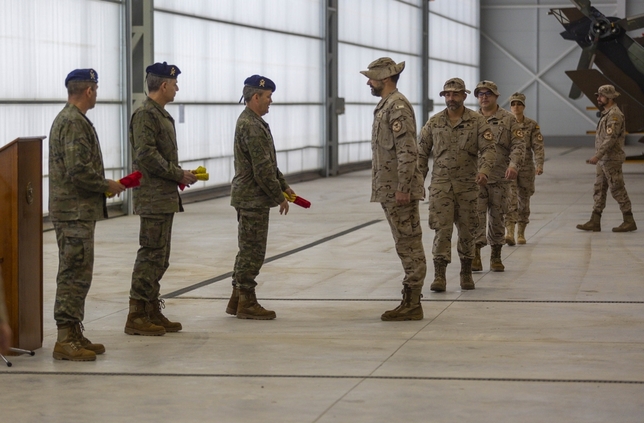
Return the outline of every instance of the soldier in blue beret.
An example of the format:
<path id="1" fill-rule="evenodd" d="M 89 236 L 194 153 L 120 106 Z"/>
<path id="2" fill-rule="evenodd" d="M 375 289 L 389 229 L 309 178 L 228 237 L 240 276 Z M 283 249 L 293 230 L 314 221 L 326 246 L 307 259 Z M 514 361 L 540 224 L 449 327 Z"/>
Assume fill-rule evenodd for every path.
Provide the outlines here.
<path id="1" fill-rule="evenodd" d="M 128 317 L 124 329 L 125 333 L 132 335 L 163 335 L 167 332 L 179 332 L 182 328 L 181 323 L 168 320 L 161 312 L 164 304 L 160 297 L 160 281 L 169 265 L 170 243 L 174 213 L 184 211 L 178 191 L 178 184 L 189 185 L 197 181 L 196 176 L 188 170 L 183 170 L 179 165 L 174 118 L 165 110 L 165 105 L 173 101 L 178 90 L 177 77 L 181 72 L 177 66 L 164 62 L 151 65 L 146 68 L 148 96 L 141 106 L 134 112 L 129 125 L 129 140 L 133 149 L 133 169 L 140 171 L 143 175 L 140 186 L 133 191 L 133 201 L 134 213 L 140 215 L 140 244 L 132 274 Z"/>
<path id="2" fill-rule="evenodd" d="M 274 141 L 268 124 L 261 118 L 268 112 L 276 86 L 274 82 L 265 76 L 254 75 L 244 80 L 243 97 L 246 107 L 237 120 L 234 141 L 234 159 L 235 175 L 232 181 L 231 194 L 231 204 L 237 211 L 239 250 L 235 261 L 232 279 L 233 291 L 225 312 L 243 319 L 268 320 L 277 317 L 274 311 L 264 309 L 257 301 L 255 290 L 257 284 L 255 280 L 263 264 L 266 252 L 270 208 L 279 206 L 279 214 L 287 214 L 289 209 L 288 202 L 283 193 L 291 195 L 295 194 L 286 182 L 277 165 Z"/>
<path id="3" fill-rule="evenodd" d="M 119 194 L 126 188 L 118 182 L 105 177 L 101 150 L 97 134 L 92 123 L 86 116 L 87 111 L 96 105 L 98 74 L 94 69 L 78 69 L 69 73 L 65 80 L 68 94 L 67 104 L 57 116 L 52 125 L 49 138 L 49 216 L 55 229 L 59 252 L 59 266 L 56 280 L 57 288 L 54 309 L 54 317 L 59 331 L 53 354 L 54 359 L 77 361 L 94 361 L 97 355 L 106 351 L 102 344 L 94 344 L 82 335 L 85 301 L 92 282 L 95 222 L 107 217 L 105 192 Z"/>

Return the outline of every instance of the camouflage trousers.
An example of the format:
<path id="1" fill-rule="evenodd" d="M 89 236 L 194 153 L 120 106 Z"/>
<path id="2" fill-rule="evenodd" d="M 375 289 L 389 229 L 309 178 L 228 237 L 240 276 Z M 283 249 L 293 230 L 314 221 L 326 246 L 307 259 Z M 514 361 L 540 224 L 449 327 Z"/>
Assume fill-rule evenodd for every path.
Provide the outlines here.
<path id="1" fill-rule="evenodd" d="M 479 187 L 478 204 L 478 213 L 479 221 L 475 236 L 475 245 L 482 246 L 489 244 L 492 245 L 501 245 L 505 243 L 505 223 L 504 216 L 507 212 L 508 200 L 509 182 L 505 181 L 500 181 L 483 187 Z"/>
<path id="2" fill-rule="evenodd" d="M 607 193 L 609 187 L 612 196 L 618 203 L 622 213 L 631 212 L 631 202 L 627 193 L 623 176 L 622 167 L 622 163 L 614 161 L 598 162 L 596 168 L 596 180 L 594 186 L 594 192 L 593 196 L 594 202 L 594 211 L 601 214 L 606 205 Z"/>
<path id="3" fill-rule="evenodd" d="M 508 210 L 505 216 L 506 223 L 521 223 L 528 224 L 530 213 L 530 197 L 535 193 L 535 170 L 534 166 L 526 166 L 521 168 L 516 179 L 509 182 L 508 205 Z"/>
<path id="4" fill-rule="evenodd" d="M 268 233 L 270 208 L 262 208 L 250 209 L 236 208 L 238 224 L 238 253 L 235 260 L 234 268 L 232 277 L 234 286 L 245 289 L 254 289 L 257 285 L 255 279 L 258 275 L 263 264 L 265 258 Z"/>
<path id="5" fill-rule="evenodd" d="M 429 186 L 429 227 L 435 231 L 432 251 L 434 259 L 441 259 L 451 263 L 451 246 L 454 225 L 456 226 L 458 235 L 457 250 L 460 259 L 472 259 L 474 255 L 474 237 L 478 224 L 477 208 L 479 191 L 477 186 L 473 186 L 471 190 L 457 193 L 452 189 L 447 192 L 443 189 Z"/>
<path id="6" fill-rule="evenodd" d="M 94 254 L 94 243 L 95 221 L 77 221 L 53 221 L 59 252 L 59 264 L 56 282 L 57 286 L 54 309 L 54 318 L 58 326 L 66 325 L 72 323 L 83 322 L 85 301 L 91 285 L 93 272 Z"/>
<path id="7" fill-rule="evenodd" d="M 422 288 L 426 274 L 427 268 L 426 259 L 422 239 L 422 230 L 420 222 L 419 207 L 418 200 L 412 200 L 408 205 L 398 205 L 392 202 L 382 203 L 381 204 L 388 222 L 394 239 L 396 251 L 401 261 L 405 275 L 403 279 L 402 284 L 411 288 Z"/>
<path id="8" fill-rule="evenodd" d="M 131 283 L 130 298 L 136 300 L 153 301 L 159 299 L 160 289 L 160 281 L 169 266 L 169 260 L 171 248 L 171 236 L 174 213 L 153 215 L 140 215 L 140 226 L 139 241 L 140 245 L 134 265 Z"/>

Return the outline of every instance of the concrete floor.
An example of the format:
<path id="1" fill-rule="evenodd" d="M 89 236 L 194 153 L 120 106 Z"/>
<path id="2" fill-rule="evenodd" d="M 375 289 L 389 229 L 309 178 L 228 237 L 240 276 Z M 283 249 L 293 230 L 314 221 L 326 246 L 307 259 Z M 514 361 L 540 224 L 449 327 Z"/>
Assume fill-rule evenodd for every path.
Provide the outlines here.
<path id="1" fill-rule="evenodd" d="M 429 291 L 434 269 L 430 263 L 423 302 L 425 320 L 413 322 L 382 322 L 379 314 L 399 303 L 402 271 L 380 205 L 369 203 L 371 173 L 364 171 L 294 185 L 295 190 L 314 204 L 307 210 L 293 206 L 287 217 L 272 212 L 267 261 L 258 279 L 260 303 L 278 313 L 275 321 L 238 320 L 224 313 L 230 289 L 230 273 L 236 252 L 236 219 L 228 197 L 189 205 L 175 220 L 171 265 L 162 282 L 162 293 L 168 297 L 165 315 L 183 323 L 184 331 L 160 337 L 141 337 L 124 335 L 131 270 L 138 245 L 138 216 L 123 217 L 97 223 L 95 277 L 87 303 L 85 325 L 87 338 L 106 344 L 107 352 L 92 363 L 60 362 L 51 358 L 56 331 L 52 316 L 57 254 L 54 232 L 44 233 L 45 345 L 33 356 L 12 357 L 13 367 L 0 369 L 0 422 L 57 422 L 80 421 L 113 422 L 559 422 L 644 422 L 644 165 L 625 164 L 625 178 L 640 231 L 617 235 L 609 230 L 622 221 L 616 201 L 609 197 L 601 233 L 585 233 L 574 228 L 590 216 L 594 167 L 583 162 L 593 154 L 590 148 L 548 148 L 544 175 L 538 176 L 526 246 L 503 247 L 504 273 L 488 273 L 490 250 L 484 249 L 484 271 L 475 273 L 476 290 L 460 292 L 457 263 L 448 267 L 448 292 L 439 294 Z M 427 226 L 427 202 L 421 205 L 426 252 L 430 262 L 433 233 Z M 628 146 L 627 154 L 640 154 L 641 146 Z M 453 258 L 458 263 L 454 241 Z"/>

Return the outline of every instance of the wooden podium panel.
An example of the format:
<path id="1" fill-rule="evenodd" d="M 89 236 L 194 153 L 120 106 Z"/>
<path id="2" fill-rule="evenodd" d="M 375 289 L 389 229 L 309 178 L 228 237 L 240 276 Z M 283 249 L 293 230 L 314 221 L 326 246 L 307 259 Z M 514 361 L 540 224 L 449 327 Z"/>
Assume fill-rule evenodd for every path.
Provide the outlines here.
<path id="1" fill-rule="evenodd" d="M 0 148 L 0 262 L 11 329 L 13 333 L 12 346 L 30 350 L 41 348 L 43 337 L 43 270 L 42 221 L 42 143 L 44 137 L 19 138 Z"/>

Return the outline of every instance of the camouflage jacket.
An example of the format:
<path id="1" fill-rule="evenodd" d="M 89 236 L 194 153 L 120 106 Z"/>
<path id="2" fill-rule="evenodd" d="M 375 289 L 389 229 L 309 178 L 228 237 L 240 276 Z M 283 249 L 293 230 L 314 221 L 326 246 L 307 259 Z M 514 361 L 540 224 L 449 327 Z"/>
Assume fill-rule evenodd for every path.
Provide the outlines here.
<path id="1" fill-rule="evenodd" d="M 613 106 L 603 111 L 601 118 L 597 126 L 595 145 L 596 150 L 595 155 L 601 162 L 612 161 L 625 162 L 625 156 L 624 146 L 625 142 L 625 126 L 624 115 L 615 103 Z"/>
<path id="2" fill-rule="evenodd" d="M 419 167 L 424 179 L 427 175 L 430 155 L 433 151 L 434 160 L 432 172 L 431 186 L 447 191 L 464 192 L 477 189 L 476 180 L 477 173 L 484 173 L 487 177 L 491 174 L 495 161 L 496 148 L 493 135 L 490 126 L 482 116 L 470 109 L 465 108 L 464 114 L 456 125 L 452 126 L 446 109 L 432 116 L 423 127 L 418 139 L 419 151 Z"/>
<path id="3" fill-rule="evenodd" d="M 104 175 L 104 168 L 101 150 L 97 134 L 92 124 L 82 112 L 74 105 L 67 103 L 53 122 L 49 137 L 49 215 L 52 220 L 64 221 L 77 220 L 99 220 L 107 217 L 106 200 L 105 193 L 109 187 Z"/>
<path id="4" fill-rule="evenodd" d="M 263 119 L 250 109 L 246 107 L 237 120 L 235 131 L 234 146 L 234 162 L 235 174 L 232 181 L 231 192 L 231 205 L 240 208 L 251 208 L 276 207 L 285 200 L 283 193 L 289 186 L 277 166 L 276 153 L 273 138 L 268 124 Z"/>
<path id="5" fill-rule="evenodd" d="M 534 168 L 536 163 L 536 167 L 543 169 L 545 157 L 544 140 L 537 122 L 525 116 L 522 122 L 521 122 L 525 145 L 526 146 L 525 155 L 523 163 L 523 167 Z"/>
<path id="6" fill-rule="evenodd" d="M 181 200 L 178 191 L 178 184 L 183 177 L 183 171 L 178 163 L 178 151 L 174 121 L 171 115 L 155 101 L 148 97 L 132 116 L 129 127 L 129 141 L 133 149 L 133 169 L 141 171 L 143 175 L 139 187 L 133 190 L 133 205 L 134 213 L 142 215 L 151 214 L 162 214 L 183 211 Z"/>
<path id="7" fill-rule="evenodd" d="M 415 115 L 411 105 L 404 95 L 396 89 L 379 102 L 374 111 L 374 120 L 372 130 L 372 187 L 371 202 L 395 202 L 395 192 L 410 193 L 412 200 L 421 200 L 424 196 L 423 179 L 418 167 L 418 150 L 416 140 L 416 128 Z"/>
<path id="8" fill-rule="evenodd" d="M 488 178 L 488 184 L 505 181 L 505 173 L 508 167 L 512 167 L 518 170 L 523 163 L 526 148 L 521 124 L 517 122 L 515 116 L 499 106 L 497 112 L 493 115 L 486 118 L 491 127 L 496 139 L 496 162 L 491 174 Z"/>

